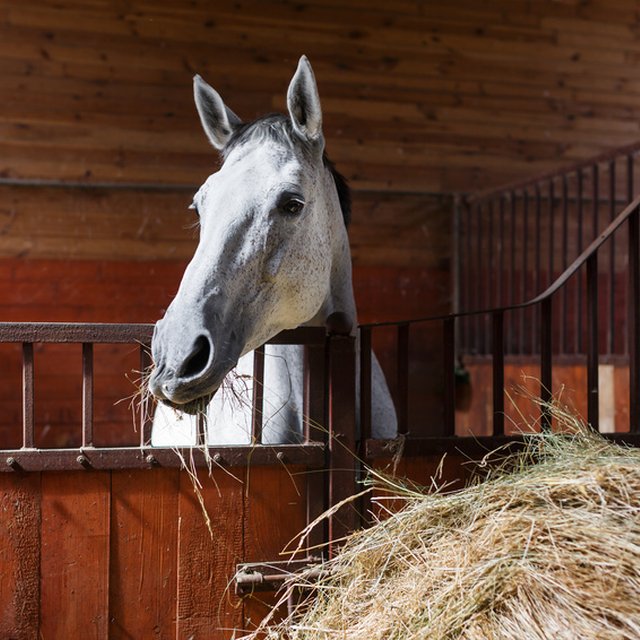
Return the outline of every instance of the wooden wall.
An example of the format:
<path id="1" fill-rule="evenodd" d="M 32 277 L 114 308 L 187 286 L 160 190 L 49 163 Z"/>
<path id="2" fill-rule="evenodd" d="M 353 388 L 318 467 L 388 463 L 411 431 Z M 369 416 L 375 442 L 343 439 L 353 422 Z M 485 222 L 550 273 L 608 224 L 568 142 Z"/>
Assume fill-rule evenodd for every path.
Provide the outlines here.
<path id="1" fill-rule="evenodd" d="M 197 71 L 215 85 L 235 111 L 245 118 L 284 106 L 285 87 L 301 52 L 309 55 L 319 80 L 330 153 L 358 189 L 428 192 L 465 191 L 492 185 L 639 139 L 640 133 L 637 20 L 634 0 L 491 0 L 479 3 L 474 0 L 403 0 L 392 3 L 377 0 L 266 2 L 255 0 L 204 2 L 89 1 L 3 0 L 0 4 L 0 173 L 6 176 L 184 184 L 200 180 L 211 169 L 211 154 L 195 120 L 191 100 L 191 76 Z"/>

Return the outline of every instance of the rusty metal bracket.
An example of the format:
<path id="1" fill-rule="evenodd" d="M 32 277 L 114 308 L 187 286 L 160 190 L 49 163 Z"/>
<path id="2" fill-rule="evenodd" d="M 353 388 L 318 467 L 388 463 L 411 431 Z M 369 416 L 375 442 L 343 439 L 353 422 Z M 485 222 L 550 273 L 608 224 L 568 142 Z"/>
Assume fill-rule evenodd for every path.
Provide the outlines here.
<path id="1" fill-rule="evenodd" d="M 294 577 L 312 583 L 326 575 L 330 572 L 323 567 L 323 558 L 313 556 L 304 559 L 255 563 L 242 563 L 237 565 L 234 580 L 236 594 L 240 596 L 249 595 L 254 592 L 278 591 L 285 581 Z"/>

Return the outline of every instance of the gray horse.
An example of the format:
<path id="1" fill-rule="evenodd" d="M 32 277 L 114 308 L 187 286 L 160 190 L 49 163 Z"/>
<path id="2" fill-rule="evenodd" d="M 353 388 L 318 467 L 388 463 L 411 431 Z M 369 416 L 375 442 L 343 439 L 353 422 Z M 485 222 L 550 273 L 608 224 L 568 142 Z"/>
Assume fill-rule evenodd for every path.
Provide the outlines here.
<path id="1" fill-rule="evenodd" d="M 200 220 L 199 244 L 184 274 L 177 295 L 156 327 L 152 345 L 155 367 L 149 381 L 150 391 L 160 400 L 151 433 L 154 446 L 182 446 L 196 444 L 196 422 L 192 415 L 205 406 L 208 444 L 242 444 L 251 442 L 252 351 L 281 331 L 301 326 L 325 326 L 327 318 L 337 312 L 345 314 L 352 327 L 357 326 L 347 228 L 350 210 L 348 185 L 325 156 L 321 108 L 314 74 L 307 58 L 303 56 L 287 90 L 288 115 L 270 115 L 246 124 L 226 106 L 218 93 L 198 76 L 194 78 L 195 103 L 206 135 L 224 159 L 219 171 L 208 177 L 195 195 L 192 206 Z M 263 441 L 272 444 L 298 441 L 302 435 L 303 347 L 270 345 L 266 348 L 263 417 Z M 393 404 L 383 373 L 373 357 L 373 437 L 394 438 L 398 428 Z"/>

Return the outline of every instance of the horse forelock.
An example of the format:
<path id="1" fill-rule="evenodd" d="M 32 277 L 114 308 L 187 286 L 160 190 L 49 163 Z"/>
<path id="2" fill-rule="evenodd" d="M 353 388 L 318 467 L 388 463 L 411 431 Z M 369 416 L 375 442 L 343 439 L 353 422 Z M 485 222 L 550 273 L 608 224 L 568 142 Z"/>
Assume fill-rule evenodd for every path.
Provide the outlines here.
<path id="1" fill-rule="evenodd" d="M 291 120 L 282 114 L 270 114 L 248 123 L 243 123 L 236 128 L 222 151 L 223 162 L 234 149 L 247 143 L 252 143 L 256 144 L 270 141 L 289 146 L 293 149 L 294 145 L 302 148 L 305 153 L 311 153 L 311 147 L 295 134 Z M 323 152 L 323 163 L 333 177 L 345 226 L 348 227 L 351 220 L 351 194 L 347 179 L 337 171 L 332 161 Z"/>

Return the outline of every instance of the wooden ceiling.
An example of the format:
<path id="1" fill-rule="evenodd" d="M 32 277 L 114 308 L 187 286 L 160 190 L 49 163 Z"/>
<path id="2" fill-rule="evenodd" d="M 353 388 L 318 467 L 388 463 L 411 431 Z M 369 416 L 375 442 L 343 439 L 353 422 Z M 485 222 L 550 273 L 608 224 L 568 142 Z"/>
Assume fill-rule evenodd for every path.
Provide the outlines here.
<path id="1" fill-rule="evenodd" d="M 448 193 L 474 190 L 529 176 L 640 139 L 640 16 L 635 0 L 428 0 L 222 1 L 146 0 L 0 0 L 0 178 L 183 185 L 198 184 L 214 165 L 215 159 L 202 133 L 192 104 L 191 77 L 197 71 L 219 90 L 229 105 L 244 118 L 283 108 L 287 84 L 301 52 L 308 55 L 316 72 L 325 114 L 325 131 L 330 154 L 358 190 L 421 193 Z"/>

